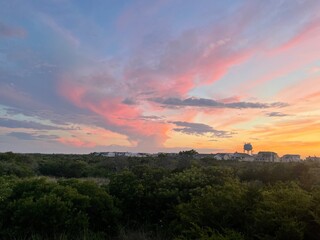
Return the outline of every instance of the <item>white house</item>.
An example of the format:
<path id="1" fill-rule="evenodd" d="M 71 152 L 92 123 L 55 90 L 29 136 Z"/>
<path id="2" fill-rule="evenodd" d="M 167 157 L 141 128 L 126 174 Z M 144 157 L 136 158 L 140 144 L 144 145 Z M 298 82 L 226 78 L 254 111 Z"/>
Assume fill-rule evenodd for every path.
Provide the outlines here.
<path id="1" fill-rule="evenodd" d="M 285 154 L 287 155 L 283 155 L 281 158 L 281 162 L 297 162 L 301 161 L 300 155 L 294 154 Z"/>
<path id="2" fill-rule="evenodd" d="M 280 162 L 280 159 L 277 153 L 273 152 L 258 152 L 258 153 L 255 157 L 255 161 L 272 162 Z"/>
<path id="3" fill-rule="evenodd" d="M 237 153 L 232 154 L 231 158 L 232 160 L 245 161 L 254 161 L 254 157 L 248 154 L 244 153 L 239 153 L 235 152 Z"/>
<path id="4" fill-rule="evenodd" d="M 231 153 L 218 153 L 214 155 L 214 158 L 217 160 L 230 160 L 232 155 Z"/>
<path id="5" fill-rule="evenodd" d="M 308 161 L 320 162 L 320 157 L 314 156 L 312 157 L 310 156 L 305 159 Z"/>
<path id="6" fill-rule="evenodd" d="M 98 156 L 111 157 L 115 157 L 115 155 L 116 157 L 115 152 L 98 152 L 100 153 L 96 153 L 94 154 Z"/>

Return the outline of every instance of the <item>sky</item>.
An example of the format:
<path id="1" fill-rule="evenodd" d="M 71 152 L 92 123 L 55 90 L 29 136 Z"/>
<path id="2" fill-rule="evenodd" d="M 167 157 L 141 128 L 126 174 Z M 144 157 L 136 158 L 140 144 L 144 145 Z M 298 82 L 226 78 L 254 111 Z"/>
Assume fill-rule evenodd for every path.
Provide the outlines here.
<path id="1" fill-rule="evenodd" d="M 242 152 L 244 143 L 251 142 L 255 154 L 260 151 L 273 151 L 279 154 L 300 154 L 304 157 L 320 154 L 320 0 L 226 0 L 222 1 L 202 0 L 97 0 L 93 1 L 75 0 L 0 0 L 0 151 L 58 153 L 86 153 L 98 151 L 165 152 L 194 149 L 202 153 L 231 152 Z"/>

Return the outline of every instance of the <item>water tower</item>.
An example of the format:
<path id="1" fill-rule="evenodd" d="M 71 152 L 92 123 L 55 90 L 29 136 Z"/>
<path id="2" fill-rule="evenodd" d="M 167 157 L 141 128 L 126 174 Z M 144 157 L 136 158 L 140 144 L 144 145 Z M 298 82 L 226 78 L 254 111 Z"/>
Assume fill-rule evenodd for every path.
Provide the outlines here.
<path id="1" fill-rule="evenodd" d="M 245 143 L 244 146 L 244 153 L 250 154 L 251 156 L 253 148 L 251 143 Z"/>

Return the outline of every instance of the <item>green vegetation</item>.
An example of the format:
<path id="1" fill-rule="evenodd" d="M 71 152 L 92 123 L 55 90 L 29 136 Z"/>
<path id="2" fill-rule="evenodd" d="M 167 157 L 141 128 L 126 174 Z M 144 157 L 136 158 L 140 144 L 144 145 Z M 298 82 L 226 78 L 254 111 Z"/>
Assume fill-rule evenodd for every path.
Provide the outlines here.
<path id="1" fill-rule="evenodd" d="M 193 159 L 194 151 L 185 151 L 174 157 L 163 154 L 154 158 L 110 158 L 92 155 L 56 155 L 0 153 L 0 239 L 129 239 L 172 239 L 176 240 L 199 239 L 220 240 L 247 239 L 251 240 L 286 239 L 320 239 L 320 164 L 315 162 L 287 163 L 270 163 L 223 161 L 217 161 L 213 159 Z"/>

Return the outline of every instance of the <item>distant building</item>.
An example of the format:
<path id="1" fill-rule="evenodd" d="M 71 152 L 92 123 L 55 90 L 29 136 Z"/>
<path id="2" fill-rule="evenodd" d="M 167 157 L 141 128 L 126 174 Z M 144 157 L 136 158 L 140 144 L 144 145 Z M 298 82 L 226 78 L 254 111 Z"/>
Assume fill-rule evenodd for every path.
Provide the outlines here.
<path id="1" fill-rule="evenodd" d="M 127 152 L 114 152 L 115 156 L 118 157 L 124 157 L 129 155 L 129 153 Z"/>
<path id="2" fill-rule="evenodd" d="M 94 155 L 97 156 L 111 157 L 115 157 L 115 155 L 116 157 L 115 152 L 95 152 Z"/>
<path id="3" fill-rule="evenodd" d="M 214 155 L 214 158 L 217 160 L 231 160 L 231 158 L 232 154 L 230 153 L 218 153 Z"/>
<path id="4" fill-rule="evenodd" d="M 195 155 L 196 160 L 197 159 L 208 158 L 215 158 L 215 155 L 213 154 L 199 154 Z"/>
<path id="5" fill-rule="evenodd" d="M 301 161 L 300 155 L 294 154 L 285 154 L 287 155 L 283 155 L 281 158 L 281 162 L 297 162 Z"/>
<path id="6" fill-rule="evenodd" d="M 312 157 L 310 156 L 305 159 L 308 161 L 320 162 L 320 157 L 314 156 Z"/>
<path id="7" fill-rule="evenodd" d="M 245 161 L 254 161 L 254 157 L 248 154 L 244 153 L 237 153 L 237 152 L 233 154 L 232 153 L 231 158 L 232 160 Z"/>
<path id="8" fill-rule="evenodd" d="M 151 154 L 147 153 L 134 153 L 134 156 L 137 157 L 148 157 L 153 156 Z"/>
<path id="9" fill-rule="evenodd" d="M 96 152 L 93 154 L 97 156 L 112 157 L 147 157 L 151 155 L 147 153 L 141 153 L 125 152 Z"/>
<path id="10" fill-rule="evenodd" d="M 255 161 L 270 162 L 280 162 L 280 159 L 277 153 L 273 152 L 258 152 L 258 153 L 255 157 Z"/>

